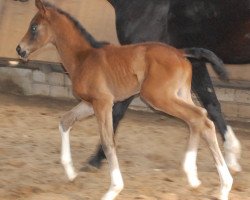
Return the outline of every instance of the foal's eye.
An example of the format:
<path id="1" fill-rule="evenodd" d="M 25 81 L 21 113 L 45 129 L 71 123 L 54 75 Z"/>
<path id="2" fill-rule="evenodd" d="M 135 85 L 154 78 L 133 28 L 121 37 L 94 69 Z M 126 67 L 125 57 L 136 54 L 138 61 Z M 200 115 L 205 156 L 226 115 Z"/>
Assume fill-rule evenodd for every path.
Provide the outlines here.
<path id="1" fill-rule="evenodd" d="M 31 30 L 33 33 L 36 32 L 37 28 L 37 24 L 35 24 L 31 26 Z"/>

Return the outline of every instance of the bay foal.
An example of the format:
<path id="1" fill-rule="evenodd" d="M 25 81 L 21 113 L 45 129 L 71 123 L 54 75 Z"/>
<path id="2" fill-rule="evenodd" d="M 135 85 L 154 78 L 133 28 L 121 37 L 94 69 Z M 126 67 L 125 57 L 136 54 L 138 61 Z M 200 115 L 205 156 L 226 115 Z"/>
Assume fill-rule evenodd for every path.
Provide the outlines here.
<path id="1" fill-rule="evenodd" d="M 17 48 L 17 52 L 23 59 L 27 59 L 30 54 L 47 43 L 51 43 L 55 45 L 61 58 L 63 64 L 68 73 L 71 80 L 74 93 L 81 99 L 81 103 L 63 116 L 59 126 L 62 138 L 62 149 L 61 160 L 69 179 L 72 180 L 76 177 L 71 157 L 69 138 L 69 132 L 75 121 L 82 119 L 94 114 L 97 118 L 100 130 L 101 143 L 110 167 L 111 183 L 109 190 L 102 198 L 104 200 L 111 200 L 115 199 L 122 189 L 124 185 L 118 162 L 113 135 L 112 120 L 112 107 L 115 102 L 119 102 L 132 96 L 138 94 L 149 104 L 156 109 L 182 119 L 189 125 L 190 131 L 190 136 L 188 148 L 184 162 L 184 170 L 192 187 L 198 187 L 200 184 L 197 174 L 196 160 L 198 144 L 200 135 L 204 137 L 213 155 L 220 178 L 221 183 L 220 200 L 227 200 L 232 184 L 233 180 L 223 158 L 217 141 L 214 124 L 208 118 L 205 109 L 195 106 L 192 100 L 190 92 L 192 73 L 191 65 L 186 57 L 199 57 L 205 54 L 210 58 L 215 70 L 220 73 L 224 73 L 223 68 L 221 68 L 219 60 L 213 53 L 203 49 L 192 49 L 178 50 L 172 47 L 158 43 L 144 43 L 135 45 L 119 46 L 108 45 L 102 48 L 94 48 L 94 38 L 81 27 L 78 22 L 67 13 L 48 3 L 45 3 L 40 0 L 35 0 L 38 11 L 32 20 L 29 28 L 26 34 L 21 41 Z M 201 54 L 196 55 L 197 51 Z"/>

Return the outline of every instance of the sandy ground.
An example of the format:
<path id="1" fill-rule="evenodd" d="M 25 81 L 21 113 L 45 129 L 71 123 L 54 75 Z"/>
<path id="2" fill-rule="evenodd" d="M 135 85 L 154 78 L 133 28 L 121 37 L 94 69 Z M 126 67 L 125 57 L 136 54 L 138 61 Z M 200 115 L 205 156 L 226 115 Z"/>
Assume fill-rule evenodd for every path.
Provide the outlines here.
<path id="1" fill-rule="evenodd" d="M 73 107 L 75 103 L 42 98 L 26 97 L 0 94 L 0 200 L 99 200 L 108 188 L 110 182 L 107 163 L 105 162 L 99 171 L 79 171 L 86 163 L 87 158 L 92 155 L 99 141 L 99 137 L 96 119 L 92 118 L 76 123 L 71 133 L 71 142 L 74 165 L 79 174 L 74 182 L 69 182 L 60 163 L 60 135 L 58 131 L 58 123 L 63 113 Z M 214 166 L 213 160 L 203 140 L 199 148 L 198 167 L 199 176 L 203 183 L 199 189 L 191 190 L 187 184 L 187 180 L 182 170 L 182 163 L 188 136 L 188 130 L 185 124 L 172 118 L 156 114 L 128 111 L 119 127 L 117 140 L 118 156 L 125 183 L 125 188 L 116 200 L 142 199 L 151 200 L 216 200 L 220 186 L 219 179 Z M 245 200 L 250 199 L 250 124 L 238 122 L 231 122 L 243 146 L 243 153 L 241 163 L 244 171 L 236 175 L 233 189 L 230 195 L 230 200 Z"/>

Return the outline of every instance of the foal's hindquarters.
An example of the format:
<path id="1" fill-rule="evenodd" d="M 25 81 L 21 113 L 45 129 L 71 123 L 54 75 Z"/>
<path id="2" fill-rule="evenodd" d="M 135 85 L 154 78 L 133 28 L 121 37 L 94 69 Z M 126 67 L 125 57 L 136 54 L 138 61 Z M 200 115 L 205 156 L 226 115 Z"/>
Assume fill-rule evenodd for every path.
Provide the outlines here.
<path id="1" fill-rule="evenodd" d="M 200 135 L 205 139 L 212 153 L 220 177 L 221 187 L 220 200 L 227 200 L 230 192 L 233 180 L 222 155 L 217 141 L 214 124 L 207 116 L 206 110 L 195 105 L 192 100 L 190 91 L 192 74 L 191 65 L 182 53 L 176 50 L 170 51 L 161 46 L 155 46 L 149 48 L 145 51 L 141 48 L 144 52 L 145 60 L 145 65 L 141 67 L 139 66 L 133 66 L 133 76 L 137 76 L 139 88 L 138 92 L 145 101 L 154 108 L 161 111 L 181 119 L 187 123 L 190 129 L 190 135 L 188 147 L 184 162 L 184 170 L 187 175 L 189 183 L 192 187 L 198 187 L 201 183 L 198 178 L 196 162 L 198 146 Z M 68 135 L 71 127 L 76 120 L 79 120 L 95 113 L 100 129 L 101 140 L 102 146 L 110 167 L 111 184 L 107 193 L 103 196 L 102 200 L 111 200 L 115 199 L 122 189 L 124 185 L 118 162 L 113 135 L 112 120 L 112 109 L 113 103 L 116 99 L 116 94 L 106 92 L 105 95 L 101 95 L 90 104 L 83 102 L 64 115 L 60 124 L 60 130 L 62 134 L 62 161 L 69 179 L 73 180 L 76 176 L 73 166 L 70 151 Z M 112 86 L 112 92 L 119 89 Z M 137 64 L 144 63 L 140 60 Z"/>
<path id="2" fill-rule="evenodd" d="M 197 167 L 196 162 L 198 146 L 200 135 L 205 139 L 212 154 L 220 177 L 221 189 L 220 200 L 227 200 L 230 192 L 233 181 L 232 177 L 225 162 L 219 147 L 213 122 L 209 119 L 208 119 L 206 110 L 194 104 L 191 97 L 191 82 L 192 72 L 191 65 L 187 59 L 182 59 L 179 57 L 171 62 L 162 59 L 161 55 L 157 56 L 153 54 L 152 61 L 148 73 L 149 74 L 145 79 L 142 85 L 141 92 L 141 97 L 150 105 L 154 108 L 183 120 L 188 124 L 190 131 L 190 136 L 188 146 L 183 165 L 184 170 L 188 178 L 189 184 L 194 188 L 198 187 L 201 183 L 197 175 Z M 167 70 L 158 70 L 158 68 L 163 68 Z M 158 57 L 157 62 L 155 62 L 155 57 Z"/>

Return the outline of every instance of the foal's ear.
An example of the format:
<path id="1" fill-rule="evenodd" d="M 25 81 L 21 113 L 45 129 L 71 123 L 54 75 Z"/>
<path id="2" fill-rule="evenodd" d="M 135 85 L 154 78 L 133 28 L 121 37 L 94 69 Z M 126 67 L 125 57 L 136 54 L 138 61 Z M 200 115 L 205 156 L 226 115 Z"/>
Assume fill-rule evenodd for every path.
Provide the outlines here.
<path id="1" fill-rule="evenodd" d="M 44 15 L 46 14 L 46 10 L 45 6 L 41 0 L 35 0 L 35 4 L 39 11 Z"/>

